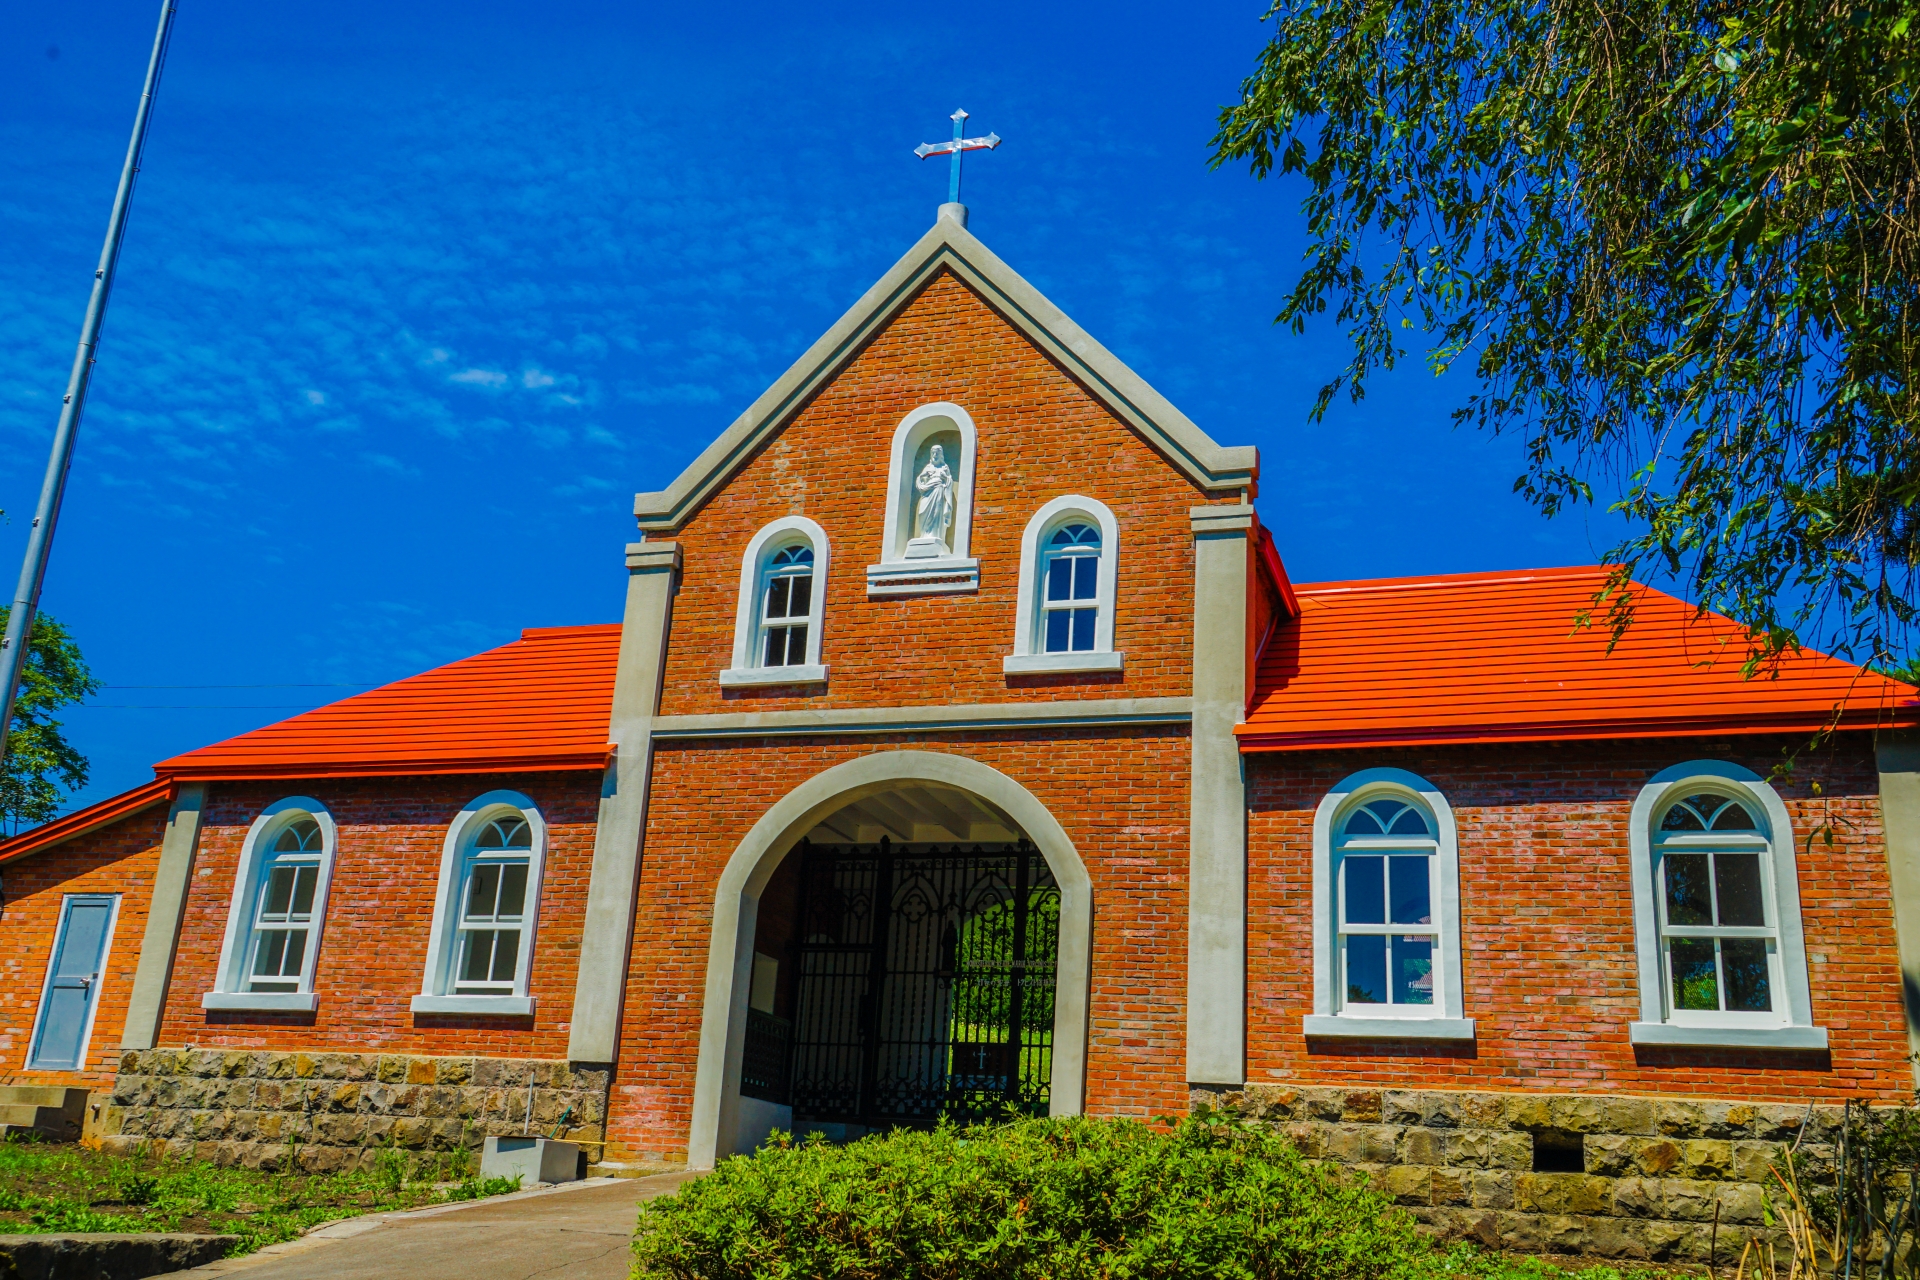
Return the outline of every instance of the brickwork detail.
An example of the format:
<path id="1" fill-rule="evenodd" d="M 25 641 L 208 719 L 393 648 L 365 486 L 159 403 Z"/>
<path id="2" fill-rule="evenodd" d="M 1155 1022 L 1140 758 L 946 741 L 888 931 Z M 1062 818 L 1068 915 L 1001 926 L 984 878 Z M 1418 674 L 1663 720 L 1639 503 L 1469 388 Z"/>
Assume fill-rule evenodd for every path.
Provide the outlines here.
<path id="1" fill-rule="evenodd" d="M 371 1167 L 383 1149 L 399 1148 L 420 1163 L 444 1153 L 479 1150 L 487 1136 L 534 1132 L 583 1143 L 590 1159 L 600 1159 L 610 1072 L 550 1060 L 196 1049 L 126 1051 L 99 1134 L 106 1149 L 125 1152 L 150 1142 L 161 1143 L 174 1155 L 254 1168 L 324 1172 Z"/>
<path id="2" fill-rule="evenodd" d="M 1830 1166 L 1841 1113 L 1838 1107 L 1640 1097 L 1254 1086 L 1242 1091 L 1194 1090 L 1191 1103 L 1283 1131 L 1305 1155 L 1361 1171 L 1418 1219 L 1443 1235 L 1512 1250 L 1696 1263 L 1731 1263 L 1750 1239 L 1785 1243 L 1784 1230 L 1766 1225 L 1766 1197 L 1779 1191 L 1768 1170 L 1796 1140 L 1802 1169 L 1818 1173 Z M 1534 1172 L 1536 1142 L 1577 1153 L 1581 1171 Z"/>

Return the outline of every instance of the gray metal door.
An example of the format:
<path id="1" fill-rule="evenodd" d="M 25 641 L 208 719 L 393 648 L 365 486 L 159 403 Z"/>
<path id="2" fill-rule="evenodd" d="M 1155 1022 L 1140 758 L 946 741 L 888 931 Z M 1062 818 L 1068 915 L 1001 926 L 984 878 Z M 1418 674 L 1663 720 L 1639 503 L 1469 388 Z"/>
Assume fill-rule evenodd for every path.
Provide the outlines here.
<path id="1" fill-rule="evenodd" d="M 29 1069 L 79 1069 L 98 994 L 115 902 L 112 896 L 72 896 L 65 898 L 50 978 L 44 995 Z"/>

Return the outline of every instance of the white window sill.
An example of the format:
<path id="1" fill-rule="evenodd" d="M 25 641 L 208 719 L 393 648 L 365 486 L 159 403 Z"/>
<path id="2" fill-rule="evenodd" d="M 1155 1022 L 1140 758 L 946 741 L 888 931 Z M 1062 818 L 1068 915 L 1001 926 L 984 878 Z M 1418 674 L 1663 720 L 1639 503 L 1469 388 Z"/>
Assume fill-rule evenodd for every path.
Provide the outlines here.
<path id="1" fill-rule="evenodd" d="M 719 682 L 722 687 L 781 686 L 826 683 L 828 676 L 828 665 L 803 665 L 751 668 L 730 668 L 719 672 Z"/>
<path id="2" fill-rule="evenodd" d="M 1472 1041 L 1475 1037 L 1475 1023 L 1472 1019 L 1412 1017 L 1377 1017 L 1338 1015 L 1307 1015 L 1302 1018 L 1305 1036 L 1323 1038 L 1414 1039 L 1419 1040 Z"/>
<path id="3" fill-rule="evenodd" d="M 1122 671 L 1124 666 L 1124 654 L 1120 652 L 1071 652 L 1021 655 L 1011 655 L 1003 658 L 1003 669 L 1006 674 L 1036 674 L 1040 673 Z"/>
<path id="4" fill-rule="evenodd" d="M 911 595 L 977 591 L 979 582 L 979 560 L 971 557 L 945 556 L 884 561 L 866 568 L 868 595 Z"/>
<path id="5" fill-rule="evenodd" d="M 274 1012 L 311 1012 L 318 1008 L 318 993 L 306 992 L 282 993 L 248 992 L 232 993 L 226 992 L 210 992 L 202 994 L 202 1008 L 212 1010 Z"/>
<path id="6" fill-rule="evenodd" d="M 1829 1046 L 1825 1027 L 1795 1026 L 1753 1027 L 1747 1026 L 1721 1026 L 1636 1022 L 1629 1025 L 1631 1043 L 1635 1045 L 1768 1048 L 1788 1050 L 1825 1050 Z"/>
<path id="7" fill-rule="evenodd" d="M 409 1007 L 413 1013 L 456 1014 L 471 1016 L 531 1016 L 535 1009 L 535 998 L 530 996 L 424 995 L 413 996 Z"/>

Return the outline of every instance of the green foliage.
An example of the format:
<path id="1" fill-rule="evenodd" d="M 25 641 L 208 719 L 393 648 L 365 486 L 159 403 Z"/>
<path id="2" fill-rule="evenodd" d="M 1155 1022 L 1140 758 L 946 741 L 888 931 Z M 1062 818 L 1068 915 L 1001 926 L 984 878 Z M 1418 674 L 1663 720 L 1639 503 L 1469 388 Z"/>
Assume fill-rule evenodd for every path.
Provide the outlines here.
<path id="1" fill-rule="evenodd" d="M 63 626 L 42 612 L 34 616 L 28 650 L 0 779 L 0 829 L 9 835 L 57 816 L 64 791 L 70 793 L 86 785 L 90 771 L 87 760 L 64 738 L 62 723 L 51 716 L 56 709 L 79 702 L 101 688 L 83 659 L 78 646 Z M 11 608 L 0 605 L 0 630 L 4 627 Z"/>
<path id="2" fill-rule="evenodd" d="M 471 1177 L 446 1190 L 444 1196 L 447 1201 L 464 1201 L 491 1197 L 497 1195 L 512 1194 L 520 1189 L 520 1178 L 516 1175 L 499 1177 Z"/>
<path id="3" fill-rule="evenodd" d="M 1389 1280 L 1413 1276 L 1431 1251 L 1409 1219 L 1361 1181 L 1307 1163 L 1285 1139 L 1266 1131 L 1188 1120 L 1169 1132 L 1130 1120 L 1023 1119 L 1007 1124 L 872 1136 L 844 1146 L 777 1138 L 753 1157 L 732 1158 L 676 1194 L 644 1205 L 634 1246 L 637 1276 L 649 1280 L 739 1280 L 781 1277 L 941 1280 L 952 1278 L 1192 1277 Z"/>
<path id="4" fill-rule="evenodd" d="M 1592 501 L 1594 483 L 1616 485 L 1629 536 L 1609 553 L 1620 569 L 1600 598 L 1616 636 L 1632 621 L 1627 576 L 1679 576 L 1702 606 L 1730 613 L 1754 634 L 1749 668 L 1807 639 L 1873 663 L 1905 651 L 1920 553 L 1920 395 L 1913 378 L 1920 341 L 1920 164 L 1914 138 L 1919 0 L 1612 0 L 1579 7 L 1557 0 L 1273 0 L 1274 37 L 1216 134 L 1214 161 L 1304 177 L 1308 262 L 1277 317 L 1297 330 L 1330 307 L 1351 336 L 1352 360 L 1321 392 L 1316 418 L 1343 387 L 1358 399 L 1367 377 L 1404 359 L 1403 335 L 1417 334 L 1436 373 L 1466 359 L 1481 381 L 1456 421 L 1524 436 L 1528 465 L 1515 487 L 1548 514 Z"/>

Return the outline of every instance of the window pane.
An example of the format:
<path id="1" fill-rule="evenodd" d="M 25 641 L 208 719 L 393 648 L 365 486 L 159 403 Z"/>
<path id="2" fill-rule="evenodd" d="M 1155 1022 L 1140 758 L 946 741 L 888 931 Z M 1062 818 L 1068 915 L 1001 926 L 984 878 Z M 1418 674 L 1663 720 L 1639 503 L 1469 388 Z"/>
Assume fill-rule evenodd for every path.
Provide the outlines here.
<path id="1" fill-rule="evenodd" d="M 285 935 L 286 943 L 280 972 L 282 977 L 297 978 L 302 970 L 305 946 L 308 936 L 305 930 L 290 931 Z"/>
<path id="2" fill-rule="evenodd" d="M 1726 983 L 1726 1006 L 1729 1010 L 1763 1012 L 1771 1010 L 1770 989 L 1770 974 L 1766 940 L 1762 939 L 1727 939 L 1722 941 L 1722 962 Z"/>
<path id="3" fill-rule="evenodd" d="M 1080 600 L 1093 600 L 1097 598 L 1097 576 L 1099 561 L 1097 556 L 1086 555 L 1078 557 L 1074 560 L 1074 598 Z"/>
<path id="4" fill-rule="evenodd" d="M 778 619 L 788 616 L 788 602 L 792 579 L 785 577 L 777 577 L 770 580 L 765 614 L 770 619 Z"/>
<path id="5" fill-rule="evenodd" d="M 1054 601 L 1071 600 L 1073 565 L 1071 557 L 1059 556 L 1050 561 L 1047 567 L 1047 599 Z"/>
<path id="6" fill-rule="evenodd" d="M 1398 924 L 1431 923 L 1429 858 L 1425 856 L 1396 856 L 1389 859 L 1389 867 L 1392 913 L 1389 921 Z"/>
<path id="7" fill-rule="evenodd" d="M 301 917 L 310 917 L 317 885 L 318 866 L 308 865 L 296 869 L 292 898 L 291 911 L 293 915 Z"/>
<path id="8" fill-rule="evenodd" d="M 809 614 L 812 579 L 809 575 L 791 579 L 791 594 L 788 617 L 805 617 Z"/>
<path id="9" fill-rule="evenodd" d="M 1669 946 L 1674 1008 L 1689 1010 L 1716 1010 L 1720 1008 L 1715 962 L 1715 944 L 1713 939 L 1670 939 Z"/>
<path id="10" fill-rule="evenodd" d="M 1076 652 L 1091 652 L 1094 647 L 1095 625 L 1098 609 L 1077 609 L 1071 611 L 1072 619 L 1072 649 Z"/>
<path id="11" fill-rule="evenodd" d="M 1708 879 L 1708 854 L 1669 854 L 1663 859 L 1666 888 L 1667 922 L 1671 925 L 1713 925 Z"/>
<path id="12" fill-rule="evenodd" d="M 527 822 L 518 818 L 500 818 L 490 825 L 501 833 L 499 847 L 516 849 L 530 847 L 530 828 Z"/>
<path id="13" fill-rule="evenodd" d="M 1046 633 L 1045 651 L 1049 653 L 1064 652 L 1069 651 L 1070 611 L 1057 610 L 1047 613 L 1045 620 Z"/>
<path id="14" fill-rule="evenodd" d="M 497 898 L 501 868 L 497 865 L 487 864 L 474 867 L 471 874 L 466 914 L 468 918 L 486 919 L 493 915 Z"/>
<path id="15" fill-rule="evenodd" d="M 773 667 L 785 665 L 784 659 L 785 649 L 785 628 L 770 628 L 765 635 L 765 645 L 762 666 Z"/>
<path id="16" fill-rule="evenodd" d="M 1394 935 L 1391 940 L 1393 967 L 1393 985 L 1392 1002 L 1396 1004 L 1433 1004 L 1432 940 L 1428 937 Z"/>
<path id="17" fill-rule="evenodd" d="M 1399 816 L 1393 820 L 1389 833 L 1395 835 L 1429 836 L 1431 834 L 1425 817 L 1417 810 L 1409 806 L 1400 812 Z"/>
<path id="18" fill-rule="evenodd" d="M 302 819 L 291 824 L 278 838 L 273 847 L 276 852 L 310 851 L 320 849 L 318 824 L 310 819 Z"/>
<path id="19" fill-rule="evenodd" d="M 1729 801 L 1725 806 L 1713 819 L 1712 831 L 1756 831 L 1757 827 L 1749 812 L 1740 804 Z"/>
<path id="20" fill-rule="evenodd" d="M 804 625 L 787 628 L 787 644 L 786 665 L 802 665 L 806 661 L 807 640 L 808 628 Z"/>
<path id="21" fill-rule="evenodd" d="M 1667 813 L 1662 823 L 1662 831 L 1702 831 L 1706 829 L 1700 814 L 1685 800 L 1675 804 Z"/>
<path id="22" fill-rule="evenodd" d="M 523 914 L 529 869 L 527 864 L 515 864 L 502 867 L 502 880 L 497 917 L 505 919 L 518 918 Z"/>
<path id="23" fill-rule="evenodd" d="M 1719 853 L 1714 855 L 1715 886 L 1717 891 L 1718 924 L 1729 926 L 1748 926 L 1763 927 L 1766 923 L 1762 892 L 1759 854 Z"/>
<path id="24" fill-rule="evenodd" d="M 1378 856 L 1350 856 L 1343 859 L 1342 864 L 1345 881 L 1344 922 L 1354 924 L 1386 924 L 1383 884 L 1385 858 Z"/>
<path id="25" fill-rule="evenodd" d="M 1347 989 L 1346 1000 L 1350 1003 L 1386 1004 L 1386 937 L 1378 935 L 1346 937 L 1345 941 Z"/>
<path id="26" fill-rule="evenodd" d="M 276 976 L 280 974 L 289 934 L 285 931 L 264 931 L 260 934 L 255 956 L 254 975 Z"/>
<path id="27" fill-rule="evenodd" d="M 518 930 L 501 930 L 494 935 L 495 939 L 491 977 L 494 982 L 513 982 L 517 969 L 517 954 L 520 936 Z"/>
<path id="28" fill-rule="evenodd" d="M 296 868 L 287 866 L 271 868 L 263 895 L 261 910 L 262 916 L 274 916 L 284 919 L 291 901 Z"/>
<path id="29" fill-rule="evenodd" d="M 1382 835 L 1384 831 L 1376 817 L 1368 808 L 1363 807 L 1350 815 L 1345 828 L 1346 835 Z"/>
<path id="30" fill-rule="evenodd" d="M 492 931 L 472 931 L 465 934 L 467 947 L 460 977 L 463 982 L 485 982 L 492 967 L 492 955 L 496 933 Z"/>

